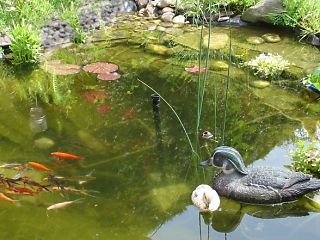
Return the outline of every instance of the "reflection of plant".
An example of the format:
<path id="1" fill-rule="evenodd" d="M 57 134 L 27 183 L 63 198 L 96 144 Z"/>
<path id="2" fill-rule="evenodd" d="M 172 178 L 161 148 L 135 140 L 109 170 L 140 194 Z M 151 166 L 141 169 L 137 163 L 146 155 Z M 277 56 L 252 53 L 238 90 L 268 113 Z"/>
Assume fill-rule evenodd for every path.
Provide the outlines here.
<path id="1" fill-rule="evenodd" d="M 40 37 L 37 31 L 33 29 L 31 25 L 27 24 L 26 25 L 23 20 L 23 22 L 19 25 L 15 25 L 11 33 L 12 35 L 12 42 L 10 46 L 10 48 L 12 52 L 13 64 L 32 63 L 34 63 L 38 61 L 40 45 Z"/>
<path id="2" fill-rule="evenodd" d="M 282 72 L 282 71 L 286 69 L 288 65 L 289 65 L 287 61 L 283 59 L 280 55 L 274 55 L 270 53 L 266 54 L 263 53 L 256 57 L 256 58 L 244 63 L 244 65 L 249 67 L 253 70 L 255 71 L 255 75 L 262 76 L 262 77 L 272 79 L 279 76 Z"/>
<path id="3" fill-rule="evenodd" d="M 303 141 L 299 141 L 297 145 L 297 149 L 293 150 L 291 153 L 291 157 L 293 161 L 293 162 L 292 166 L 295 171 L 302 172 L 314 175 L 320 175 L 320 149 L 319 142 L 314 141 L 309 145 L 308 145 Z"/>

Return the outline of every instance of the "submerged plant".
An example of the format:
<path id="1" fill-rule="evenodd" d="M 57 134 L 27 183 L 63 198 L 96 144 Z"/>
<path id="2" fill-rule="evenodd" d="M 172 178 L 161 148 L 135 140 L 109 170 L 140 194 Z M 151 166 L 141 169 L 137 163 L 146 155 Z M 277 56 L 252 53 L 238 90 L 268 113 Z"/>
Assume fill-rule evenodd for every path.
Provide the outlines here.
<path id="1" fill-rule="evenodd" d="M 270 53 L 266 54 L 265 53 L 261 53 L 260 55 L 253 59 L 244 63 L 244 65 L 255 71 L 255 75 L 268 79 L 273 79 L 281 75 L 282 72 L 287 68 L 289 64 L 282 56 L 278 55 L 274 55 Z"/>
<path id="2" fill-rule="evenodd" d="M 301 172 L 318 176 L 320 176 L 320 148 L 318 140 L 313 142 L 309 145 L 307 145 L 307 143 L 303 141 L 299 141 L 296 149 L 292 151 L 290 155 L 291 155 L 292 161 L 293 161 L 292 166 L 295 171 Z"/>
<path id="3" fill-rule="evenodd" d="M 12 54 L 12 63 L 16 65 L 26 63 L 37 63 L 40 54 L 39 52 L 41 43 L 40 40 L 40 36 L 38 32 L 29 24 L 27 24 L 23 21 L 20 25 L 15 25 L 11 33 L 12 37 L 12 41 L 10 47 Z"/>

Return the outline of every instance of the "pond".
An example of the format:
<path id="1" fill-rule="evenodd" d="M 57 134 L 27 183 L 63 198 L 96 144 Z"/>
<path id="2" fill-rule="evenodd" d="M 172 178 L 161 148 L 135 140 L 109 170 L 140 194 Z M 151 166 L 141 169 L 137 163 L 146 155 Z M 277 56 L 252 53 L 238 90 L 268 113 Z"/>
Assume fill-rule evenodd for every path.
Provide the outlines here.
<path id="1" fill-rule="evenodd" d="M 320 237 L 320 209 L 314 201 L 320 201 L 319 196 L 312 195 L 289 204 L 270 206 L 248 205 L 222 198 L 220 210 L 210 215 L 200 215 L 190 200 L 191 193 L 198 184 L 210 182 L 217 169 L 203 169 L 197 164 L 209 156 L 210 152 L 221 143 L 232 146 L 241 153 L 247 164 L 268 165 L 283 167 L 291 163 L 289 154 L 300 137 L 312 138 L 317 134 L 320 105 L 316 102 L 311 102 L 300 92 L 274 84 L 264 89 L 250 87 L 250 83 L 255 77 L 235 65 L 229 66 L 230 80 L 228 76 L 228 69 L 210 70 L 205 85 L 205 93 L 199 131 L 196 131 L 198 93 L 198 75 L 189 73 L 184 70 L 192 61 L 156 53 L 148 48 L 148 40 L 158 44 L 165 34 L 152 33 L 139 38 L 129 32 L 127 26 L 108 34 L 108 41 L 95 42 L 85 46 L 73 46 L 55 51 L 49 59 L 58 59 L 65 63 L 83 65 L 94 62 L 111 62 L 119 66 L 120 81 L 98 81 L 96 75 L 82 71 L 78 74 L 67 76 L 56 76 L 46 72 L 42 68 L 16 69 L 1 62 L 0 71 L 0 164 L 38 162 L 54 170 L 55 176 L 64 176 L 64 187 L 73 187 L 82 191 L 49 192 L 44 190 L 34 195 L 7 195 L 16 200 L 16 204 L 0 201 L 1 216 L 0 239 L 227 239 L 316 239 Z M 288 32 L 282 35 L 287 45 L 271 45 L 271 51 L 285 51 L 285 47 L 291 46 L 291 61 L 298 60 L 308 73 L 318 59 L 318 50 L 296 42 Z M 45 184 L 47 173 L 35 169 L 24 172 L 27 176 Z M 51 156 L 51 152 L 66 152 L 82 156 L 78 161 L 68 159 L 58 160 Z M 251 33 L 258 34 L 255 28 L 233 28 L 233 38 L 241 38 Z M 162 96 L 159 108 L 153 108 L 151 96 L 154 92 L 141 81 L 153 88 Z M 55 203 L 74 200 L 73 204 L 63 209 L 48 211 L 47 207 Z M 172 110 L 163 99 L 171 105 L 179 116 L 191 140 L 192 145 L 198 156 L 192 153 L 190 145 L 181 125 Z M 217 141 L 206 141 L 201 138 L 201 132 L 206 130 L 213 132 Z M 33 119 L 30 115 L 30 108 L 43 108 L 42 118 Z M 1 168 L 0 173 L 6 176 L 14 177 L 18 170 Z M 56 95 L 46 95 L 47 88 L 53 81 Z M 297 58 L 297 52 L 307 54 Z"/>

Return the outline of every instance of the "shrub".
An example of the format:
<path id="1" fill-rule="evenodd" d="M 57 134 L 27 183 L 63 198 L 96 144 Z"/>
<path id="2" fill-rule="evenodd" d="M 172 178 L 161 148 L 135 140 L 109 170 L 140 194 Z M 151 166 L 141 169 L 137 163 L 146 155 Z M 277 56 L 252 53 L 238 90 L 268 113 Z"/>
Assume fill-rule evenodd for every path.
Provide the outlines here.
<path id="1" fill-rule="evenodd" d="M 306 142 L 302 141 L 301 141 L 297 143 L 297 148 L 290 153 L 293 162 L 292 164 L 292 168 L 296 171 L 314 175 L 319 176 L 320 174 L 320 155 L 319 142 L 315 141 L 313 142 L 309 145 L 308 146 Z"/>
<path id="2" fill-rule="evenodd" d="M 35 30 L 33 28 L 30 24 L 26 24 L 23 20 L 20 25 L 15 25 L 11 33 L 12 37 L 12 42 L 10 48 L 12 52 L 12 63 L 16 65 L 26 63 L 36 63 L 39 57 L 40 43 L 40 38 L 39 33 Z"/>
<path id="3" fill-rule="evenodd" d="M 278 15 L 271 16 L 273 23 L 280 25 L 292 27 L 297 27 L 301 28 L 302 32 L 301 33 L 303 37 L 309 34 L 320 34 L 320 0 L 283 0 L 283 4 L 286 10 L 286 11 Z"/>
<path id="4" fill-rule="evenodd" d="M 249 67 L 250 68 L 255 71 L 255 75 L 257 75 L 263 78 L 269 79 L 273 79 L 281 75 L 281 74 L 288 66 L 290 64 L 279 55 L 274 55 L 270 53 L 266 54 L 262 53 L 254 59 L 251 60 L 244 63 L 244 65 Z"/>

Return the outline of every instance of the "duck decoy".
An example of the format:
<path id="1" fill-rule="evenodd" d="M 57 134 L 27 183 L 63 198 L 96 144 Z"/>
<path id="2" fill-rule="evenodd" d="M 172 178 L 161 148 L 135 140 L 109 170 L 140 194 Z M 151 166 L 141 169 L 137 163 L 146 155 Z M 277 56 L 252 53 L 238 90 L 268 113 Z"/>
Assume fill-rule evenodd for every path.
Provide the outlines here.
<path id="1" fill-rule="evenodd" d="M 221 168 L 223 170 L 214 177 L 212 186 L 217 192 L 221 196 L 246 203 L 263 204 L 274 204 L 293 201 L 310 192 L 320 189 L 320 179 L 315 179 L 310 175 L 298 172 L 291 171 L 287 169 L 265 166 L 252 166 L 246 167 L 240 154 L 236 149 L 226 146 L 222 146 L 215 148 L 208 160 L 201 162 L 201 166 L 215 166 Z"/>
<path id="2" fill-rule="evenodd" d="M 200 184 L 192 193 L 191 198 L 194 205 L 199 208 L 200 212 L 212 212 L 218 209 L 220 204 L 220 200 L 219 196 L 215 190 L 210 187 L 211 186 L 204 184 Z"/>

